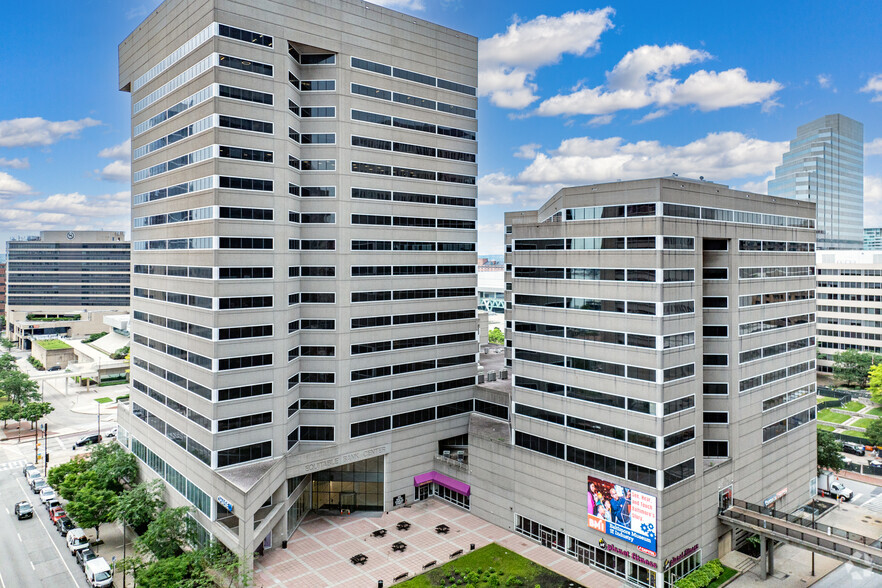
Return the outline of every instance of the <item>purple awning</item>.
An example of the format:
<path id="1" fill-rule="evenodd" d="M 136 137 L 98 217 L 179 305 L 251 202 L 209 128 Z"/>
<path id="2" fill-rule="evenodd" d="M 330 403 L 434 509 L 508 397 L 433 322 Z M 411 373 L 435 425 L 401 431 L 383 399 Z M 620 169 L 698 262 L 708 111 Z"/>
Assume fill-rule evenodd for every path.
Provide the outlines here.
<path id="1" fill-rule="evenodd" d="M 435 471 L 431 471 L 426 473 L 418 475 L 414 477 L 414 485 L 419 486 L 430 482 L 434 482 L 455 492 L 462 494 L 466 496 L 470 496 L 470 486 L 462 482 L 442 474 Z"/>

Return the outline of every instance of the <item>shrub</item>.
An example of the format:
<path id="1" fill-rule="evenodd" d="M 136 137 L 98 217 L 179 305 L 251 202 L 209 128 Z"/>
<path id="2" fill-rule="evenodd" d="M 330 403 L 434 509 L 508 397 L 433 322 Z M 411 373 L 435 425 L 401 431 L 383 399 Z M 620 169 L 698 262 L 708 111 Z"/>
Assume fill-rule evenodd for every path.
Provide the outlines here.
<path id="1" fill-rule="evenodd" d="M 111 359 L 123 359 L 129 354 L 130 350 L 130 346 L 126 346 L 117 350 L 111 354 Z"/>
<path id="2" fill-rule="evenodd" d="M 33 356 L 29 356 L 26 360 L 38 370 L 44 370 L 45 368 L 43 364 L 37 359 Z"/>
<path id="3" fill-rule="evenodd" d="M 94 333 L 89 335 L 85 338 L 83 339 L 83 343 L 90 343 L 108 334 L 106 333 L 108 332 L 102 332 L 98 333 Z"/>
<path id="4" fill-rule="evenodd" d="M 678 588 L 703 588 L 707 586 L 723 573 L 724 569 L 723 565 L 717 560 L 711 560 L 674 584 Z"/>

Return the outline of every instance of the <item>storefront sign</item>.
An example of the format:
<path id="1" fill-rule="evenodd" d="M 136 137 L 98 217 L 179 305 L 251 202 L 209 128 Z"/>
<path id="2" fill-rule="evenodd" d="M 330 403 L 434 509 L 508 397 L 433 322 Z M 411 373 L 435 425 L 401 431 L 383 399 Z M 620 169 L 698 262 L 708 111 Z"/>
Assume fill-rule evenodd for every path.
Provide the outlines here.
<path id="1" fill-rule="evenodd" d="M 664 561 L 663 569 L 666 570 L 675 565 L 684 559 L 688 557 L 699 550 L 699 545 L 697 544 L 685 550 L 678 555 Z"/>
<path id="2" fill-rule="evenodd" d="M 327 469 L 333 467 L 363 460 L 380 455 L 387 454 L 389 449 L 386 445 L 378 447 L 345 454 L 311 463 L 305 464 L 304 469 L 306 473 L 310 473 Z"/>
<path id="3" fill-rule="evenodd" d="M 763 503 L 765 507 L 769 507 L 788 493 L 788 489 L 784 488 L 771 497 L 765 499 Z"/>
<path id="4" fill-rule="evenodd" d="M 649 567 L 653 569 L 657 569 L 657 564 L 654 562 L 643 557 L 637 553 L 619 548 L 612 544 L 607 542 L 603 539 L 600 539 L 598 543 L 600 548 L 625 558 L 628 558 L 642 565 Z"/>
<path id="5" fill-rule="evenodd" d="M 587 522 L 589 527 L 599 532 L 611 535 L 635 545 L 639 551 L 653 557 L 657 556 L 656 537 L 656 497 L 607 481 L 589 476 L 588 480 L 587 505 L 588 511 Z"/>
<path id="6" fill-rule="evenodd" d="M 218 494 L 217 499 L 218 504 L 225 508 L 228 512 L 233 513 L 234 507 L 230 501 L 219 495 Z"/>

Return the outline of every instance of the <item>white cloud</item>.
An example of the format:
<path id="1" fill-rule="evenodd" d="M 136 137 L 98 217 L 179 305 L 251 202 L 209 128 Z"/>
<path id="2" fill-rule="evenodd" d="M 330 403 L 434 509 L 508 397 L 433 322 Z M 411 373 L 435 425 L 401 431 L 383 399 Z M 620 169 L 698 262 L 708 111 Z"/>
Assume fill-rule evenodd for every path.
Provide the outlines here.
<path id="1" fill-rule="evenodd" d="M 749 137 L 739 132 L 709 133 L 702 138 L 681 146 L 664 145 L 656 141 L 641 141 L 627 144 L 620 136 L 600 140 L 582 137 L 565 140 L 550 154 L 540 153 L 529 166 L 516 177 L 521 184 L 558 184 L 572 185 L 642 178 L 667 176 L 674 172 L 686 177 L 704 176 L 713 182 L 767 175 L 774 170 L 788 146 L 788 142 L 771 142 Z"/>
<path id="2" fill-rule="evenodd" d="M 422 0 L 371 0 L 371 3 L 381 6 L 396 10 L 404 10 L 421 11 L 425 10 L 425 6 Z"/>
<path id="3" fill-rule="evenodd" d="M 502 224 L 480 224 L 478 227 L 478 241 L 477 248 L 481 255 L 496 255 L 503 254 L 504 236 L 503 234 L 504 228 Z"/>
<path id="4" fill-rule="evenodd" d="M 543 101 L 536 110 L 537 114 L 545 116 L 568 115 L 608 115 L 622 110 L 637 109 L 652 105 L 659 109 L 689 106 L 705 111 L 757 103 L 769 104 L 775 95 L 783 86 L 774 80 L 763 82 L 750 81 L 744 68 L 735 68 L 719 72 L 703 70 L 696 71 L 683 80 L 672 77 L 672 71 L 683 66 L 704 61 L 712 57 L 706 52 L 689 48 L 683 45 L 676 44 L 667 46 L 642 46 L 629 52 L 607 75 L 607 83 L 596 87 L 578 88 L 568 94 L 559 94 Z M 644 118 L 642 122 L 661 116 L 667 112 L 658 110 Z"/>
<path id="5" fill-rule="evenodd" d="M 89 118 L 77 120 L 59 121 L 55 122 L 46 120 L 40 117 L 32 117 L 0 121 L 0 147 L 13 147 L 44 146 L 53 144 L 65 138 L 75 138 L 82 129 L 102 124 L 100 121 Z"/>
<path id="6" fill-rule="evenodd" d="M 864 152 L 865 156 L 882 155 L 882 138 L 877 138 L 872 141 L 864 144 Z"/>
<path id="7" fill-rule="evenodd" d="M 119 144 L 102 150 L 98 154 L 99 157 L 115 159 L 111 163 L 107 165 L 100 171 L 96 170 L 96 173 L 102 180 L 116 182 L 129 182 L 131 175 L 131 138 Z"/>
<path id="8" fill-rule="evenodd" d="M 615 116 L 614 114 L 607 114 L 594 117 L 588 121 L 587 125 L 595 127 L 610 124 L 614 120 Z"/>
<path id="9" fill-rule="evenodd" d="M 523 190 L 523 186 L 512 184 L 510 177 L 501 172 L 494 172 L 477 178 L 478 205 L 510 204 L 513 200 L 514 195 Z"/>
<path id="10" fill-rule="evenodd" d="M 882 227 L 882 177 L 876 176 L 864 175 L 864 227 Z"/>
<path id="11" fill-rule="evenodd" d="M 14 169 L 26 169 L 30 167 L 29 163 L 28 158 L 21 158 L 9 159 L 0 157 L 0 167 L 6 167 Z"/>
<path id="12" fill-rule="evenodd" d="M 492 103 L 502 108 L 522 109 L 538 99 L 536 84 L 532 82 L 536 69 L 558 62 L 564 53 L 583 56 L 598 48 L 601 34 L 614 26 L 611 20 L 614 10 L 609 7 L 592 11 L 578 11 L 565 13 L 559 17 L 539 16 L 527 22 L 514 21 L 504 33 L 499 33 L 490 38 L 479 41 L 479 96 L 489 95 Z"/>
<path id="13" fill-rule="evenodd" d="M 122 191 L 117 193 L 89 196 L 77 193 L 51 195 L 46 197 L 4 199 L 0 200 L 0 233 L 19 234 L 26 231 L 71 229 L 78 230 L 128 230 L 130 222 L 130 192 Z"/>
<path id="14" fill-rule="evenodd" d="M 13 195 L 30 194 L 35 191 L 27 184 L 4 172 L 0 172 L 0 195 Z"/>
<path id="15" fill-rule="evenodd" d="M 839 91 L 832 85 L 832 76 L 828 74 L 820 74 L 816 78 L 819 86 L 824 89 L 831 89 L 835 94 Z"/>
<path id="16" fill-rule="evenodd" d="M 525 159 L 531 159 L 535 157 L 537 149 L 541 148 L 541 144 L 533 143 L 529 143 L 531 144 L 521 145 L 518 149 L 514 154 L 514 157 Z"/>
<path id="17" fill-rule="evenodd" d="M 882 74 L 876 74 L 869 79 L 865 86 L 860 89 L 861 92 L 872 93 L 875 95 L 871 99 L 871 101 L 876 102 L 882 101 Z"/>
<path id="18" fill-rule="evenodd" d="M 760 181 L 749 181 L 741 184 L 740 189 L 749 192 L 761 194 L 768 194 L 768 182 L 774 178 L 774 174 L 773 174 Z"/>

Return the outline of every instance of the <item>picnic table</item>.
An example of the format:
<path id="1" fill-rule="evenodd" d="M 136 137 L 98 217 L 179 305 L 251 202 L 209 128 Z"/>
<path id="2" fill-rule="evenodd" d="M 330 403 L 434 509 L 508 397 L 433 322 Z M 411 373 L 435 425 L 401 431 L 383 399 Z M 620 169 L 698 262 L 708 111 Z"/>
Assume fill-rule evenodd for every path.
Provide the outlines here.
<path id="1" fill-rule="evenodd" d="M 374 537 L 383 537 L 386 535 L 387 531 L 384 529 L 380 529 L 373 531 L 371 535 Z"/>
<path id="2" fill-rule="evenodd" d="M 350 561 L 355 565 L 359 564 L 364 565 L 368 559 L 368 556 L 365 555 L 360 553 L 350 558 Z"/>
<path id="3" fill-rule="evenodd" d="M 400 530 L 409 530 L 411 526 L 412 525 L 408 522 L 406 521 L 402 521 L 397 524 L 397 529 Z"/>
<path id="4" fill-rule="evenodd" d="M 407 546 L 406 544 L 400 541 L 398 541 L 392 545 L 392 550 L 396 552 L 403 552 L 406 550 Z"/>
<path id="5" fill-rule="evenodd" d="M 445 524 L 440 524 L 435 527 L 435 529 L 436 533 L 441 534 L 446 534 L 450 531 L 449 527 Z"/>

